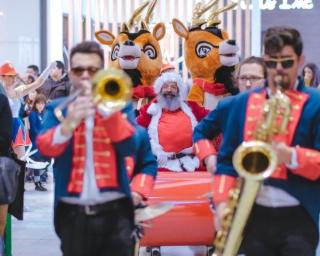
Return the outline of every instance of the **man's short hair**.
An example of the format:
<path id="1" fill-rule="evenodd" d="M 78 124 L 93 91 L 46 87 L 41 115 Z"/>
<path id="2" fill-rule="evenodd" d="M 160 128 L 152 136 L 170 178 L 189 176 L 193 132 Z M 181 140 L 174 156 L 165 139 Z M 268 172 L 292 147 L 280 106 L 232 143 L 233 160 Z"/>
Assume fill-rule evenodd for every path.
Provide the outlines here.
<path id="1" fill-rule="evenodd" d="M 303 48 L 303 44 L 301 36 L 298 30 L 295 29 L 290 27 L 270 27 L 266 32 L 264 39 L 264 44 L 265 54 L 271 55 L 275 54 L 279 52 L 286 46 L 291 46 L 294 50 L 296 54 L 300 57 L 302 53 Z"/>
<path id="2" fill-rule="evenodd" d="M 77 53 L 92 54 L 96 54 L 100 57 L 101 61 L 101 67 L 103 67 L 104 63 L 104 55 L 103 50 L 99 44 L 93 41 L 85 41 L 76 45 L 71 49 L 70 56 L 70 63 L 71 61 L 73 56 Z"/>
<path id="3" fill-rule="evenodd" d="M 267 71 L 263 58 L 254 56 L 251 56 L 247 58 L 240 63 L 239 72 L 240 72 L 241 67 L 246 64 L 257 64 L 261 66 L 263 71 L 263 77 L 266 78 L 267 76 Z"/>
<path id="4" fill-rule="evenodd" d="M 38 76 L 39 73 L 39 67 L 36 65 L 32 65 L 34 64 L 27 66 L 28 69 L 32 69 Z"/>
<path id="5" fill-rule="evenodd" d="M 65 72 L 65 66 L 63 62 L 58 60 L 56 62 L 56 67 L 61 70 L 62 70 L 62 74 L 66 73 Z"/>

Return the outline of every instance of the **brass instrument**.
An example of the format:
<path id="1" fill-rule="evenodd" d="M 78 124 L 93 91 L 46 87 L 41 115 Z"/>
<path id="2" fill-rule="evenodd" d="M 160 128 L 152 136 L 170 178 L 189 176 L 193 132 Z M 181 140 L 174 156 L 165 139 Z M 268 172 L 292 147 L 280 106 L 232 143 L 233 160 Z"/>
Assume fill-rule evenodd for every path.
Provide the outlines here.
<path id="1" fill-rule="evenodd" d="M 131 98 L 132 92 L 132 82 L 130 78 L 124 71 L 117 69 L 108 69 L 106 70 L 101 70 L 96 73 L 92 80 L 92 90 L 93 98 L 98 110 L 102 111 L 102 113 L 107 114 L 113 113 L 120 110 L 124 108 Z M 64 119 L 62 111 L 83 92 L 81 90 L 77 90 L 74 94 L 70 95 L 63 103 L 57 106 L 54 110 L 55 115 L 61 123 Z"/>
<path id="2" fill-rule="evenodd" d="M 240 177 L 236 187 L 230 191 L 229 199 L 221 221 L 221 228 L 216 237 L 214 244 L 216 248 L 214 255 L 219 256 L 233 256 L 237 254 L 243 238 L 243 231 L 263 180 L 271 176 L 277 165 L 277 156 L 269 143 L 272 141 L 273 136 L 280 133 L 284 133 L 290 118 L 291 108 L 290 100 L 281 90 L 282 76 L 278 75 L 275 79 L 275 83 L 278 87 L 275 95 L 271 98 L 267 100 L 263 107 L 263 116 L 254 135 L 254 140 L 243 142 L 236 150 L 233 155 L 233 164 Z M 278 117 L 282 118 L 280 125 L 277 121 Z"/>

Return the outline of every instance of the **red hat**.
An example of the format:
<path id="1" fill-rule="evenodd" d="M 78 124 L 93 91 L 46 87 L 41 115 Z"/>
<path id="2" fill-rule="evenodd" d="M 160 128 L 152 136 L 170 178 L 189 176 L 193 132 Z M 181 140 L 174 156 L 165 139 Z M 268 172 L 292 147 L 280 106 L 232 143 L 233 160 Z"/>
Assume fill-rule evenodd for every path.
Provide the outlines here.
<path id="1" fill-rule="evenodd" d="M 1 66 L 0 67 L 0 75 L 5 76 L 16 76 L 17 74 L 16 70 L 11 63 L 6 63 Z"/>
<path id="2" fill-rule="evenodd" d="M 168 63 L 164 63 L 161 68 L 160 74 L 161 73 L 162 73 L 169 70 L 175 70 L 175 68 L 172 64 Z"/>

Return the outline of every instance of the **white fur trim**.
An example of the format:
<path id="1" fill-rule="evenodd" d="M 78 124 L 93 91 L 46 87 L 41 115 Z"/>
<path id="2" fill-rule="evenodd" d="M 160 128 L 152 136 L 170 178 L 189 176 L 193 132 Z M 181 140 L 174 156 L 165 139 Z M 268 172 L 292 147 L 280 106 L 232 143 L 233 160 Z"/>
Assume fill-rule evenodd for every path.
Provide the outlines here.
<path id="1" fill-rule="evenodd" d="M 186 98 L 187 90 L 186 86 L 184 84 L 180 75 L 174 72 L 165 72 L 155 81 L 154 86 L 154 90 L 156 94 L 159 94 L 163 85 L 167 82 L 176 82 L 177 85 L 179 90 L 179 94 L 181 99 L 185 99 Z"/>
<path id="2" fill-rule="evenodd" d="M 163 158 L 164 155 L 168 157 L 172 156 L 175 153 L 181 153 L 179 152 L 165 152 L 162 147 L 159 143 L 158 124 L 162 114 L 162 109 L 159 103 L 152 103 L 146 112 L 151 115 L 151 121 L 148 128 L 148 133 L 150 138 L 151 148 L 154 155 Z M 158 168 L 166 168 L 172 171 L 179 172 L 183 171 L 181 164 L 183 165 L 186 170 L 191 172 L 198 168 L 200 163 L 197 157 L 185 156 L 184 158 L 164 161 L 158 162 Z M 190 108 L 185 102 L 181 102 L 181 109 L 190 119 L 192 126 L 193 131 L 196 125 L 197 125 L 197 121 Z M 192 147 L 180 151 L 182 153 L 192 153 Z"/>

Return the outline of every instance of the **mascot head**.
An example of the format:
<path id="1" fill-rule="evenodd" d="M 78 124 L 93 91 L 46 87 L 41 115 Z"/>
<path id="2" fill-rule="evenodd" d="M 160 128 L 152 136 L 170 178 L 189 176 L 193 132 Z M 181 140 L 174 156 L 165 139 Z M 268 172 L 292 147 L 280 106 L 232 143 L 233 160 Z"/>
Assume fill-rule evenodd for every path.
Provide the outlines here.
<path id="1" fill-rule="evenodd" d="M 151 18 L 152 12 L 156 4 L 157 0 L 152 0 L 154 1 L 144 3 L 144 4 L 135 10 L 128 22 L 122 24 L 120 32 L 118 36 L 114 36 L 111 32 L 102 30 L 95 33 L 97 40 L 101 43 L 111 47 L 110 64 L 111 67 L 122 69 L 127 72 L 133 81 L 134 86 L 143 85 L 152 85 L 155 79 L 159 76 L 162 65 L 162 57 L 159 42 L 165 35 L 165 25 L 162 23 L 157 23 L 151 32 L 149 29 L 149 25 Z M 148 6 L 148 8 L 144 19 L 141 18 L 141 14 Z"/>
<path id="2" fill-rule="evenodd" d="M 185 54 L 184 56 L 187 67 L 191 74 L 192 78 L 199 78 L 213 82 L 215 79 L 215 75 L 219 68 L 223 66 L 231 67 L 238 63 L 239 59 L 237 55 L 238 48 L 235 44 L 235 40 L 228 40 L 228 34 L 217 26 L 221 23 L 217 16 L 221 13 L 235 7 L 235 3 L 231 4 L 220 9 L 217 8 L 217 4 L 219 0 L 214 0 L 206 4 L 202 3 L 197 3 L 193 11 L 192 24 L 191 28 L 187 29 L 183 23 L 177 19 L 173 19 L 172 23 L 175 32 L 181 37 L 185 39 Z M 201 17 L 208 11 L 212 11 L 207 19 Z"/>

